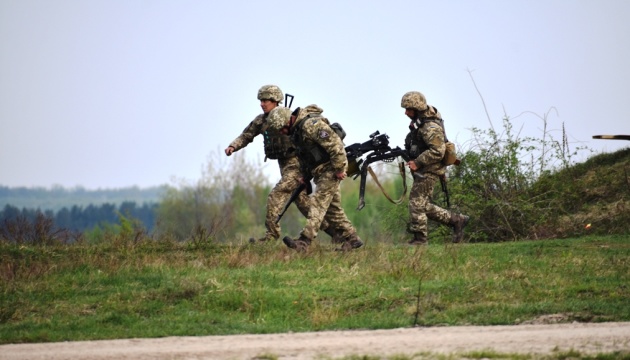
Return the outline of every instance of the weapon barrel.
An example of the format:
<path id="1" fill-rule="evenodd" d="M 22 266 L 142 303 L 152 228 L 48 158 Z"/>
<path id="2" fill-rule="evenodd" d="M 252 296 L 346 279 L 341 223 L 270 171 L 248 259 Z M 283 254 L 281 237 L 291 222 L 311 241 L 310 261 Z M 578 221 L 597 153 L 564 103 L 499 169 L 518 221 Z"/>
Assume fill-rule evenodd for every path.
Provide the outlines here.
<path id="1" fill-rule="evenodd" d="M 288 209 L 289 207 L 295 200 L 303 190 L 307 188 L 307 182 L 304 182 L 299 185 L 293 192 L 291 196 L 288 200 L 284 206 L 283 210 L 281 212 L 277 217 L 275 221 L 276 225 L 279 222 Z"/>

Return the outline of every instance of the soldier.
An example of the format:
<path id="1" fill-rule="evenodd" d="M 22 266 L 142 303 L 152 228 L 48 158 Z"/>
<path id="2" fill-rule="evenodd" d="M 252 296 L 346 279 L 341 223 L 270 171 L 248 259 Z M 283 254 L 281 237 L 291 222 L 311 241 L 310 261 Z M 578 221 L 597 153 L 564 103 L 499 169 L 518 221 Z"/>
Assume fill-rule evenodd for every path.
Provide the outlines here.
<path id="1" fill-rule="evenodd" d="M 321 223 L 325 220 L 334 228 L 343 239 L 343 244 L 338 250 L 345 251 L 360 248 L 363 244 L 341 206 L 340 182 L 345 178 L 348 164 L 344 145 L 341 139 L 331 127 L 328 120 L 320 114 L 324 111 L 316 105 L 310 105 L 302 109 L 298 108 L 291 114 L 289 109 L 281 107 L 272 110 L 268 120 L 270 128 L 291 136 L 291 140 L 296 148 L 301 167 L 303 177 L 301 181 L 312 178 L 316 186 L 315 192 L 311 197 L 311 206 L 307 218 L 307 223 L 296 240 L 288 236 L 283 238 L 283 242 L 290 248 L 300 251 L 306 251 L 316 236 Z"/>
<path id="2" fill-rule="evenodd" d="M 259 89 L 257 97 L 264 113 L 255 117 L 239 136 L 224 150 L 227 156 L 245 147 L 254 140 L 256 136 L 263 134 L 265 158 L 277 160 L 280 170 L 281 178 L 268 195 L 265 225 L 266 229 L 265 235 L 257 240 L 263 242 L 278 239 L 280 235 L 280 226 L 275 220 L 294 189 L 299 185 L 299 179 L 301 175 L 299 169 L 299 163 L 288 136 L 272 130 L 268 129 L 267 118 L 270 111 L 282 103 L 284 96 L 280 88 L 275 85 L 264 85 Z M 306 217 L 308 213 L 310 199 L 306 193 L 302 192 L 295 202 L 300 212 Z M 334 242 L 342 242 L 331 227 L 329 230 L 327 223 L 322 223 L 322 229 L 330 235 Z M 256 243 L 256 238 L 251 238 L 250 242 Z"/>
<path id="3" fill-rule="evenodd" d="M 427 218 L 452 227 L 454 231 L 453 242 L 458 243 L 463 239 L 463 230 L 469 220 L 469 216 L 458 214 L 444 209 L 432 203 L 432 197 L 434 186 L 438 179 L 446 173 L 446 167 L 442 162 L 445 152 L 445 134 L 442 117 L 435 107 L 427 105 L 424 95 L 420 92 L 412 91 L 403 95 L 400 106 L 405 109 L 405 113 L 411 120 L 409 127 L 410 131 L 405 140 L 405 147 L 412 159 L 408 164 L 411 171 L 417 171 L 424 176 L 415 177 L 409 197 L 409 209 L 410 217 L 408 231 L 414 235 L 408 244 L 415 245 L 428 244 Z"/>

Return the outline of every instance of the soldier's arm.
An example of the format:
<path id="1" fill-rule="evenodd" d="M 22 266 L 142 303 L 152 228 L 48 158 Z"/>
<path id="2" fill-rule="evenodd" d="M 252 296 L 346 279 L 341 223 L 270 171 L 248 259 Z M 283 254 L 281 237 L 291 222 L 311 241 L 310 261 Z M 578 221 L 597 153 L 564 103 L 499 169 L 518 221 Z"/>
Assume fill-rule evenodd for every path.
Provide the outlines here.
<path id="1" fill-rule="evenodd" d="M 343 142 L 327 123 L 323 121 L 318 121 L 314 125 L 309 133 L 312 140 L 320 145 L 330 156 L 330 162 L 332 167 L 336 173 L 345 173 L 348 166 L 345 148 Z"/>
<path id="2" fill-rule="evenodd" d="M 264 122 L 262 113 L 251 121 L 239 136 L 229 144 L 228 148 L 231 147 L 236 151 L 237 151 L 245 147 L 254 140 L 255 137 L 262 133 L 262 129 Z"/>
<path id="3" fill-rule="evenodd" d="M 421 167 L 440 162 L 443 159 L 446 147 L 442 128 L 439 125 L 432 123 L 426 125 L 427 129 L 421 132 L 424 141 L 429 147 L 429 149 L 421 153 L 415 160 L 416 164 Z"/>

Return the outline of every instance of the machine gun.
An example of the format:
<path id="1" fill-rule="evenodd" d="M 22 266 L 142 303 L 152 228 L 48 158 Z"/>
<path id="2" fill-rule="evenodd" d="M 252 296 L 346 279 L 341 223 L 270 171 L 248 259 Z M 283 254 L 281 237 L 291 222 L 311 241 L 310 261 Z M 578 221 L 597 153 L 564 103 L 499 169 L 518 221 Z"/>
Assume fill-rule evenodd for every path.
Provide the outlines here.
<path id="1" fill-rule="evenodd" d="M 357 210 L 361 210 L 365 205 L 364 197 L 368 170 L 370 164 L 379 161 L 389 162 L 399 157 L 407 162 L 411 160 L 406 150 L 397 147 L 393 148 L 389 146 L 389 136 L 377 131 L 368 136 L 371 139 L 363 143 L 356 143 L 345 147 L 346 153 L 348 160 L 348 176 L 361 177 L 360 183 L 359 202 Z M 420 178 L 424 177 L 421 173 L 413 172 L 414 178 Z M 360 158 L 367 153 L 365 159 Z"/>
<path id="2" fill-rule="evenodd" d="M 390 162 L 399 157 L 406 161 L 411 161 L 407 151 L 398 147 L 393 148 L 389 146 L 389 136 L 377 131 L 368 136 L 371 139 L 363 143 L 357 143 L 349 145 L 345 147 L 346 154 L 348 161 L 347 176 L 361 177 L 360 184 L 359 202 L 357 210 L 361 210 L 365 205 L 364 199 L 367 176 L 370 164 L 379 161 Z M 309 195 L 312 190 L 310 182 L 310 178 L 306 178 L 293 192 L 280 214 L 276 218 L 275 223 L 279 222 L 291 204 L 298 197 L 300 193 L 306 189 Z M 417 172 L 413 172 L 413 176 L 419 179 L 425 177 Z M 365 160 L 361 157 L 366 154 Z"/>

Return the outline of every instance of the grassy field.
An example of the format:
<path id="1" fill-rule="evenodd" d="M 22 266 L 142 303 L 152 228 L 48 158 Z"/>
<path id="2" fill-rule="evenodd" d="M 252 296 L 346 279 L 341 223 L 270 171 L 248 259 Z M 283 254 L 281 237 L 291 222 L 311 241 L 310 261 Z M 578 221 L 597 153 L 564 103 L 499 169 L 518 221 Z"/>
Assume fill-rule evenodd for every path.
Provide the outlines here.
<path id="1" fill-rule="evenodd" d="M 436 244 L 420 247 L 379 243 L 348 253 L 335 252 L 328 241 L 323 241 L 306 254 L 298 254 L 280 244 L 225 246 L 147 241 L 86 245 L 43 246 L 0 244 L 0 343 L 12 343 L 193 335 L 293 332 L 339 329 L 381 329 L 410 326 L 519 324 L 550 314 L 561 314 L 568 321 L 630 321 L 630 236 L 588 236 L 574 239 L 447 245 Z"/>

